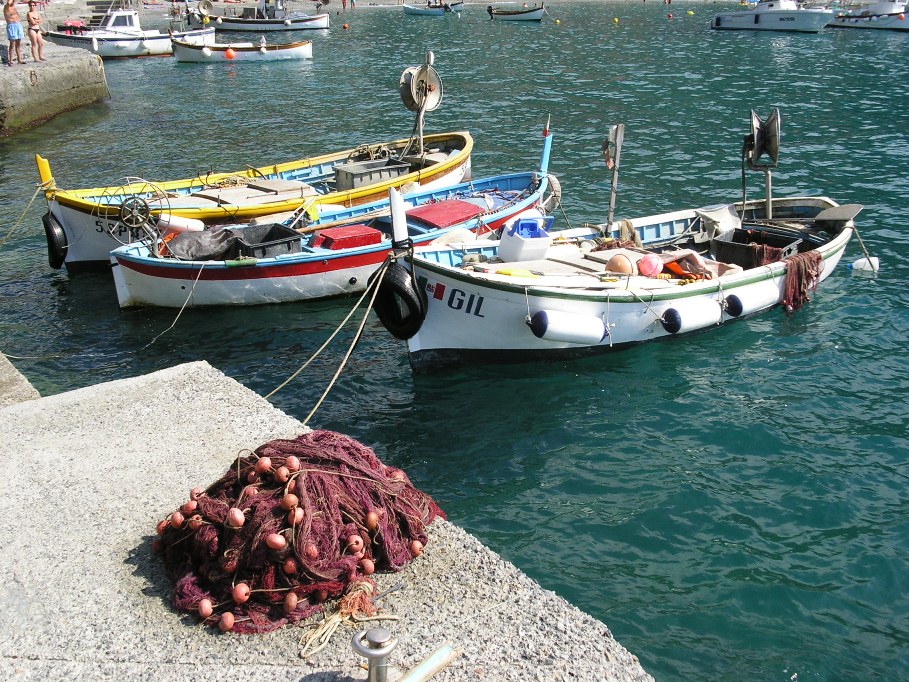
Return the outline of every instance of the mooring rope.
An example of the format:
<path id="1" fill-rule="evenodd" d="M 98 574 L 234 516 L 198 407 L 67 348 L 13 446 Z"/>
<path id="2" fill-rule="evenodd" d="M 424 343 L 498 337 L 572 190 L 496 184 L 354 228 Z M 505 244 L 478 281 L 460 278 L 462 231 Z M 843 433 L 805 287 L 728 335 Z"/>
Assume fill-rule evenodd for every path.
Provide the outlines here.
<path id="1" fill-rule="evenodd" d="M 203 261 L 194 280 L 191 288 L 185 300 L 173 321 L 169 327 L 158 334 L 137 352 L 140 352 L 146 349 L 152 345 L 162 336 L 173 329 L 176 325 L 188 304 L 191 297 L 200 278 L 206 263 Z M 154 244 L 149 246 L 149 251 L 153 248 Z"/>
<path id="2" fill-rule="evenodd" d="M 0 248 L 2 248 L 15 232 L 38 195 L 40 193 L 49 187 L 49 185 L 53 183 L 52 179 L 36 185 L 36 190 L 23 211 L 10 228 L 5 236 L 0 241 Z"/>
<path id="3" fill-rule="evenodd" d="M 341 365 L 326 390 L 313 410 L 304 421 L 304 425 L 312 416 L 333 386 L 337 378 L 347 361 L 360 336 L 364 325 L 372 306 L 380 284 L 391 261 L 390 255 L 385 260 L 377 272 L 374 280 L 365 290 L 345 317 L 321 346 L 293 373 L 283 382 L 264 397 L 269 399 L 293 380 L 304 370 L 324 351 L 337 335 L 343 329 L 367 296 L 372 290 L 372 296 L 362 322 L 348 352 L 343 360 Z"/>

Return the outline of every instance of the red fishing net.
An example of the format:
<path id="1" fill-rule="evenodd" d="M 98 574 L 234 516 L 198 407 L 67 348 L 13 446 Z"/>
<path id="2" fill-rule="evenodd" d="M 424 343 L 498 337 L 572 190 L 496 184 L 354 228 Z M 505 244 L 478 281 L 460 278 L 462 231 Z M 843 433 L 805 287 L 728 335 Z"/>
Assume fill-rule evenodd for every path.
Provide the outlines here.
<path id="1" fill-rule="evenodd" d="M 291 440 L 275 440 L 262 445 L 251 454 L 239 457 L 221 479 L 206 489 L 194 488 L 187 503 L 159 523 L 155 545 L 174 584 L 173 603 L 178 610 L 198 614 L 205 623 L 241 633 L 267 632 L 318 613 L 325 599 L 343 596 L 351 584 L 361 584 L 377 569 L 399 570 L 421 551 L 427 540 L 425 525 L 444 514 L 428 495 L 414 488 L 402 470 L 384 465 L 371 449 L 344 435 L 328 431 L 314 431 Z"/>
<path id="2" fill-rule="evenodd" d="M 785 291 L 782 302 L 787 313 L 793 312 L 802 307 L 805 303 L 810 302 L 809 291 L 815 291 L 819 282 L 823 266 L 821 255 L 816 251 L 808 251 L 785 259 L 786 265 Z"/>

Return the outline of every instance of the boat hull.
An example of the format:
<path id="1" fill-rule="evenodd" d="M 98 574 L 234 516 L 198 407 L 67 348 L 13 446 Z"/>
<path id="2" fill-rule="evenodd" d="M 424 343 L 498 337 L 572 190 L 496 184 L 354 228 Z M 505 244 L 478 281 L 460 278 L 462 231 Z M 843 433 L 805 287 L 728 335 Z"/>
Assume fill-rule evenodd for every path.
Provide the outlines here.
<path id="1" fill-rule="evenodd" d="M 207 17 L 208 21 L 201 15 L 191 13 L 189 21 L 192 27 L 213 26 L 219 31 L 228 32 L 234 31 L 251 32 L 266 32 L 328 29 L 330 25 L 330 15 L 326 13 L 314 15 L 303 15 L 272 19 L 251 19 L 238 17 L 216 16 Z"/>
<path id="2" fill-rule="evenodd" d="M 441 17 L 450 12 L 452 10 L 441 7 L 431 7 L 407 5 L 405 4 L 403 7 L 404 14 L 412 16 L 420 16 Z"/>
<path id="3" fill-rule="evenodd" d="M 173 45 L 173 54 L 178 62 L 230 62 L 298 60 L 312 58 L 312 41 L 302 41 L 294 43 L 266 45 L 238 44 L 233 45 L 229 44 L 195 45 L 174 40 Z"/>
<path id="4" fill-rule="evenodd" d="M 833 28 L 847 28 L 876 30 L 909 31 L 909 19 L 903 11 L 898 13 L 861 15 L 843 14 L 836 16 L 828 25 Z"/>
<path id="5" fill-rule="evenodd" d="M 542 22 L 545 10 L 543 6 L 524 10 L 503 10 L 494 8 L 489 12 L 492 19 L 496 21 L 514 21 L 537 22 Z"/>
<path id="6" fill-rule="evenodd" d="M 779 31 L 815 33 L 820 31 L 834 18 L 834 12 L 830 10 L 814 9 L 800 9 L 796 10 L 737 11 L 716 14 L 711 23 L 712 29 L 721 30 Z"/>
<path id="7" fill-rule="evenodd" d="M 353 149 L 276 165 L 162 183 L 145 184 L 141 187 L 125 186 L 74 190 L 48 189 L 45 194 L 49 214 L 64 233 L 63 263 L 70 273 L 108 266 L 110 251 L 129 241 L 128 230 L 119 220 L 118 207 L 125 198 L 150 189 L 180 195 L 174 199 L 162 200 L 155 212 L 212 223 L 226 220 L 243 221 L 266 215 L 297 211 L 305 202 L 313 212 L 331 211 L 340 206 L 351 206 L 369 203 L 385 196 L 389 187 L 418 185 L 423 189 L 443 189 L 470 179 L 473 141 L 468 132 L 427 135 L 424 140 L 427 149 L 443 149 L 439 162 L 395 177 L 377 177 L 376 181 L 347 190 L 329 191 L 319 195 L 283 194 L 257 199 L 256 203 L 191 200 L 202 188 L 237 178 L 274 180 L 291 178 L 310 183 L 336 177 L 335 164 L 343 162 L 354 153 Z M 54 183 L 46 161 L 38 157 L 40 182 Z M 394 149 L 404 148 L 408 140 L 398 140 L 376 146 Z"/>
<path id="8" fill-rule="evenodd" d="M 392 247 L 390 236 L 375 244 L 333 251 L 308 245 L 300 252 L 248 261 L 185 261 L 150 257 L 148 247 L 141 243 L 116 249 L 110 255 L 119 303 L 124 308 L 141 306 L 184 307 L 267 304 L 345 296 L 364 291 L 370 275 L 378 269 Z M 518 198 L 475 218 L 435 229 L 411 228 L 410 235 L 415 244 L 424 244 L 457 230 L 494 230 L 529 212 L 540 216 L 538 208 L 549 186 L 545 178 L 538 181 L 532 172 L 481 180 L 446 190 L 405 195 L 404 199 L 412 205 L 430 205 L 437 207 L 448 198 L 514 192 Z M 356 223 L 375 210 L 388 210 L 386 201 L 360 207 L 342 215 Z"/>
<path id="9" fill-rule="evenodd" d="M 102 30 L 72 34 L 50 31 L 45 35 L 49 41 L 57 45 L 85 49 L 106 59 L 146 57 L 153 56 L 168 56 L 173 53 L 171 35 L 157 31 L 146 31 L 137 35 L 130 35 Z M 215 28 L 211 27 L 197 30 L 173 33 L 173 37 L 190 44 L 207 45 L 215 43 Z"/>
<path id="10" fill-rule="evenodd" d="M 445 262 L 441 255 L 417 252 L 413 262 L 414 276 L 426 292 L 428 304 L 424 321 L 415 335 L 407 341 L 410 362 L 415 372 L 427 372 L 471 362 L 519 362 L 534 359 L 551 360 L 619 349 L 649 341 L 701 331 L 765 311 L 781 303 L 785 294 L 787 265 L 786 260 L 680 286 L 637 276 L 584 285 L 564 277 L 558 281 L 520 270 L 521 263 L 505 263 L 505 274 L 478 277 Z M 670 226 L 678 235 L 695 222 L 691 211 L 633 220 L 635 228 L 646 243 L 648 234 L 671 240 Z M 853 231 L 851 224 L 817 249 L 823 264 L 819 282 L 827 278 L 838 263 Z M 565 327 L 541 339 L 528 324 L 541 312 Z"/>

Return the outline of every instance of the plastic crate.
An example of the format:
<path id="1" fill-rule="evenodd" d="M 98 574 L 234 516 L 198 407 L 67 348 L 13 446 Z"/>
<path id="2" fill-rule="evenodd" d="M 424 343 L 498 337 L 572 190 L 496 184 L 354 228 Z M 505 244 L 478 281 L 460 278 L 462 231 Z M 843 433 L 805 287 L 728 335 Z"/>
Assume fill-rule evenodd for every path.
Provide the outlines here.
<path id="1" fill-rule="evenodd" d="M 329 228 L 320 231 L 312 241 L 309 246 L 337 250 L 367 246 L 377 244 L 382 241 L 382 232 L 365 224 L 358 224 L 341 227 Z"/>
<path id="2" fill-rule="evenodd" d="M 237 242 L 239 255 L 245 257 L 264 258 L 287 254 L 298 253 L 302 251 L 302 240 L 300 234 L 291 228 L 281 224 L 267 224 L 263 225 L 252 225 L 230 231 L 239 238 Z"/>
<path id="3" fill-rule="evenodd" d="M 794 238 L 790 235 L 778 234 L 766 231 L 753 231 L 743 228 L 736 228 L 716 237 L 713 241 L 714 259 L 720 262 L 737 265 L 746 269 L 756 267 L 761 264 L 759 250 L 755 248 L 756 245 L 777 248 L 781 250 L 778 260 L 784 259 L 797 253 L 802 239 Z"/>
<path id="4" fill-rule="evenodd" d="M 386 158 L 340 164 L 334 167 L 335 171 L 336 189 L 340 191 L 351 190 L 364 186 L 394 179 L 407 174 L 410 169 L 409 164 Z"/>

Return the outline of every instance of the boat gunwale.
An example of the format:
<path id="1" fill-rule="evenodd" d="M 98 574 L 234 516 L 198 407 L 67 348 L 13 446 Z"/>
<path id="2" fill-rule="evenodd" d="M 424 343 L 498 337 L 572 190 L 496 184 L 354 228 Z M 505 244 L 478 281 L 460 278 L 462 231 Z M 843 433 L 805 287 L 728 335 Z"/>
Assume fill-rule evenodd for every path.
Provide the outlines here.
<path id="1" fill-rule="evenodd" d="M 90 214 L 111 205 L 99 203 L 88 198 L 112 195 L 114 190 L 121 190 L 117 194 L 139 193 L 139 188 L 146 188 L 150 185 L 163 191 L 188 189 L 198 185 L 200 189 L 231 177 L 244 177 L 252 179 L 268 174 L 273 175 L 327 164 L 348 158 L 358 147 L 266 166 L 244 168 L 242 171 L 213 173 L 202 178 L 201 174 L 189 178 L 160 182 L 149 181 L 122 186 L 104 186 L 72 190 L 62 189 L 53 186 L 45 190 L 45 197 L 48 202 L 55 201 L 59 204 Z M 375 194 L 380 187 L 397 186 L 423 180 L 427 170 L 432 170 L 431 176 L 440 175 L 459 166 L 470 159 L 475 144 L 469 131 L 454 131 L 446 133 L 437 133 L 424 136 L 424 145 L 458 139 L 464 143 L 456 154 L 445 160 L 398 177 L 390 181 L 368 185 L 360 188 L 330 192 L 316 197 L 314 203 L 331 203 L 335 201 L 350 201 Z M 181 215 L 204 215 L 214 218 L 227 213 L 238 216 L 261 214 L 261 204 L 250 208 L 226 205 L 217 207 L 181 208 L 170 212 Z M 405 147 L 411 138 L 402 138 L 397 140 L 372 144 L 367 146 Z M 298 205 L 299 201 L 282 199 L 274 205 Z M 152 213 L 159 213 L 164 209 L 154 209 Z"/>

